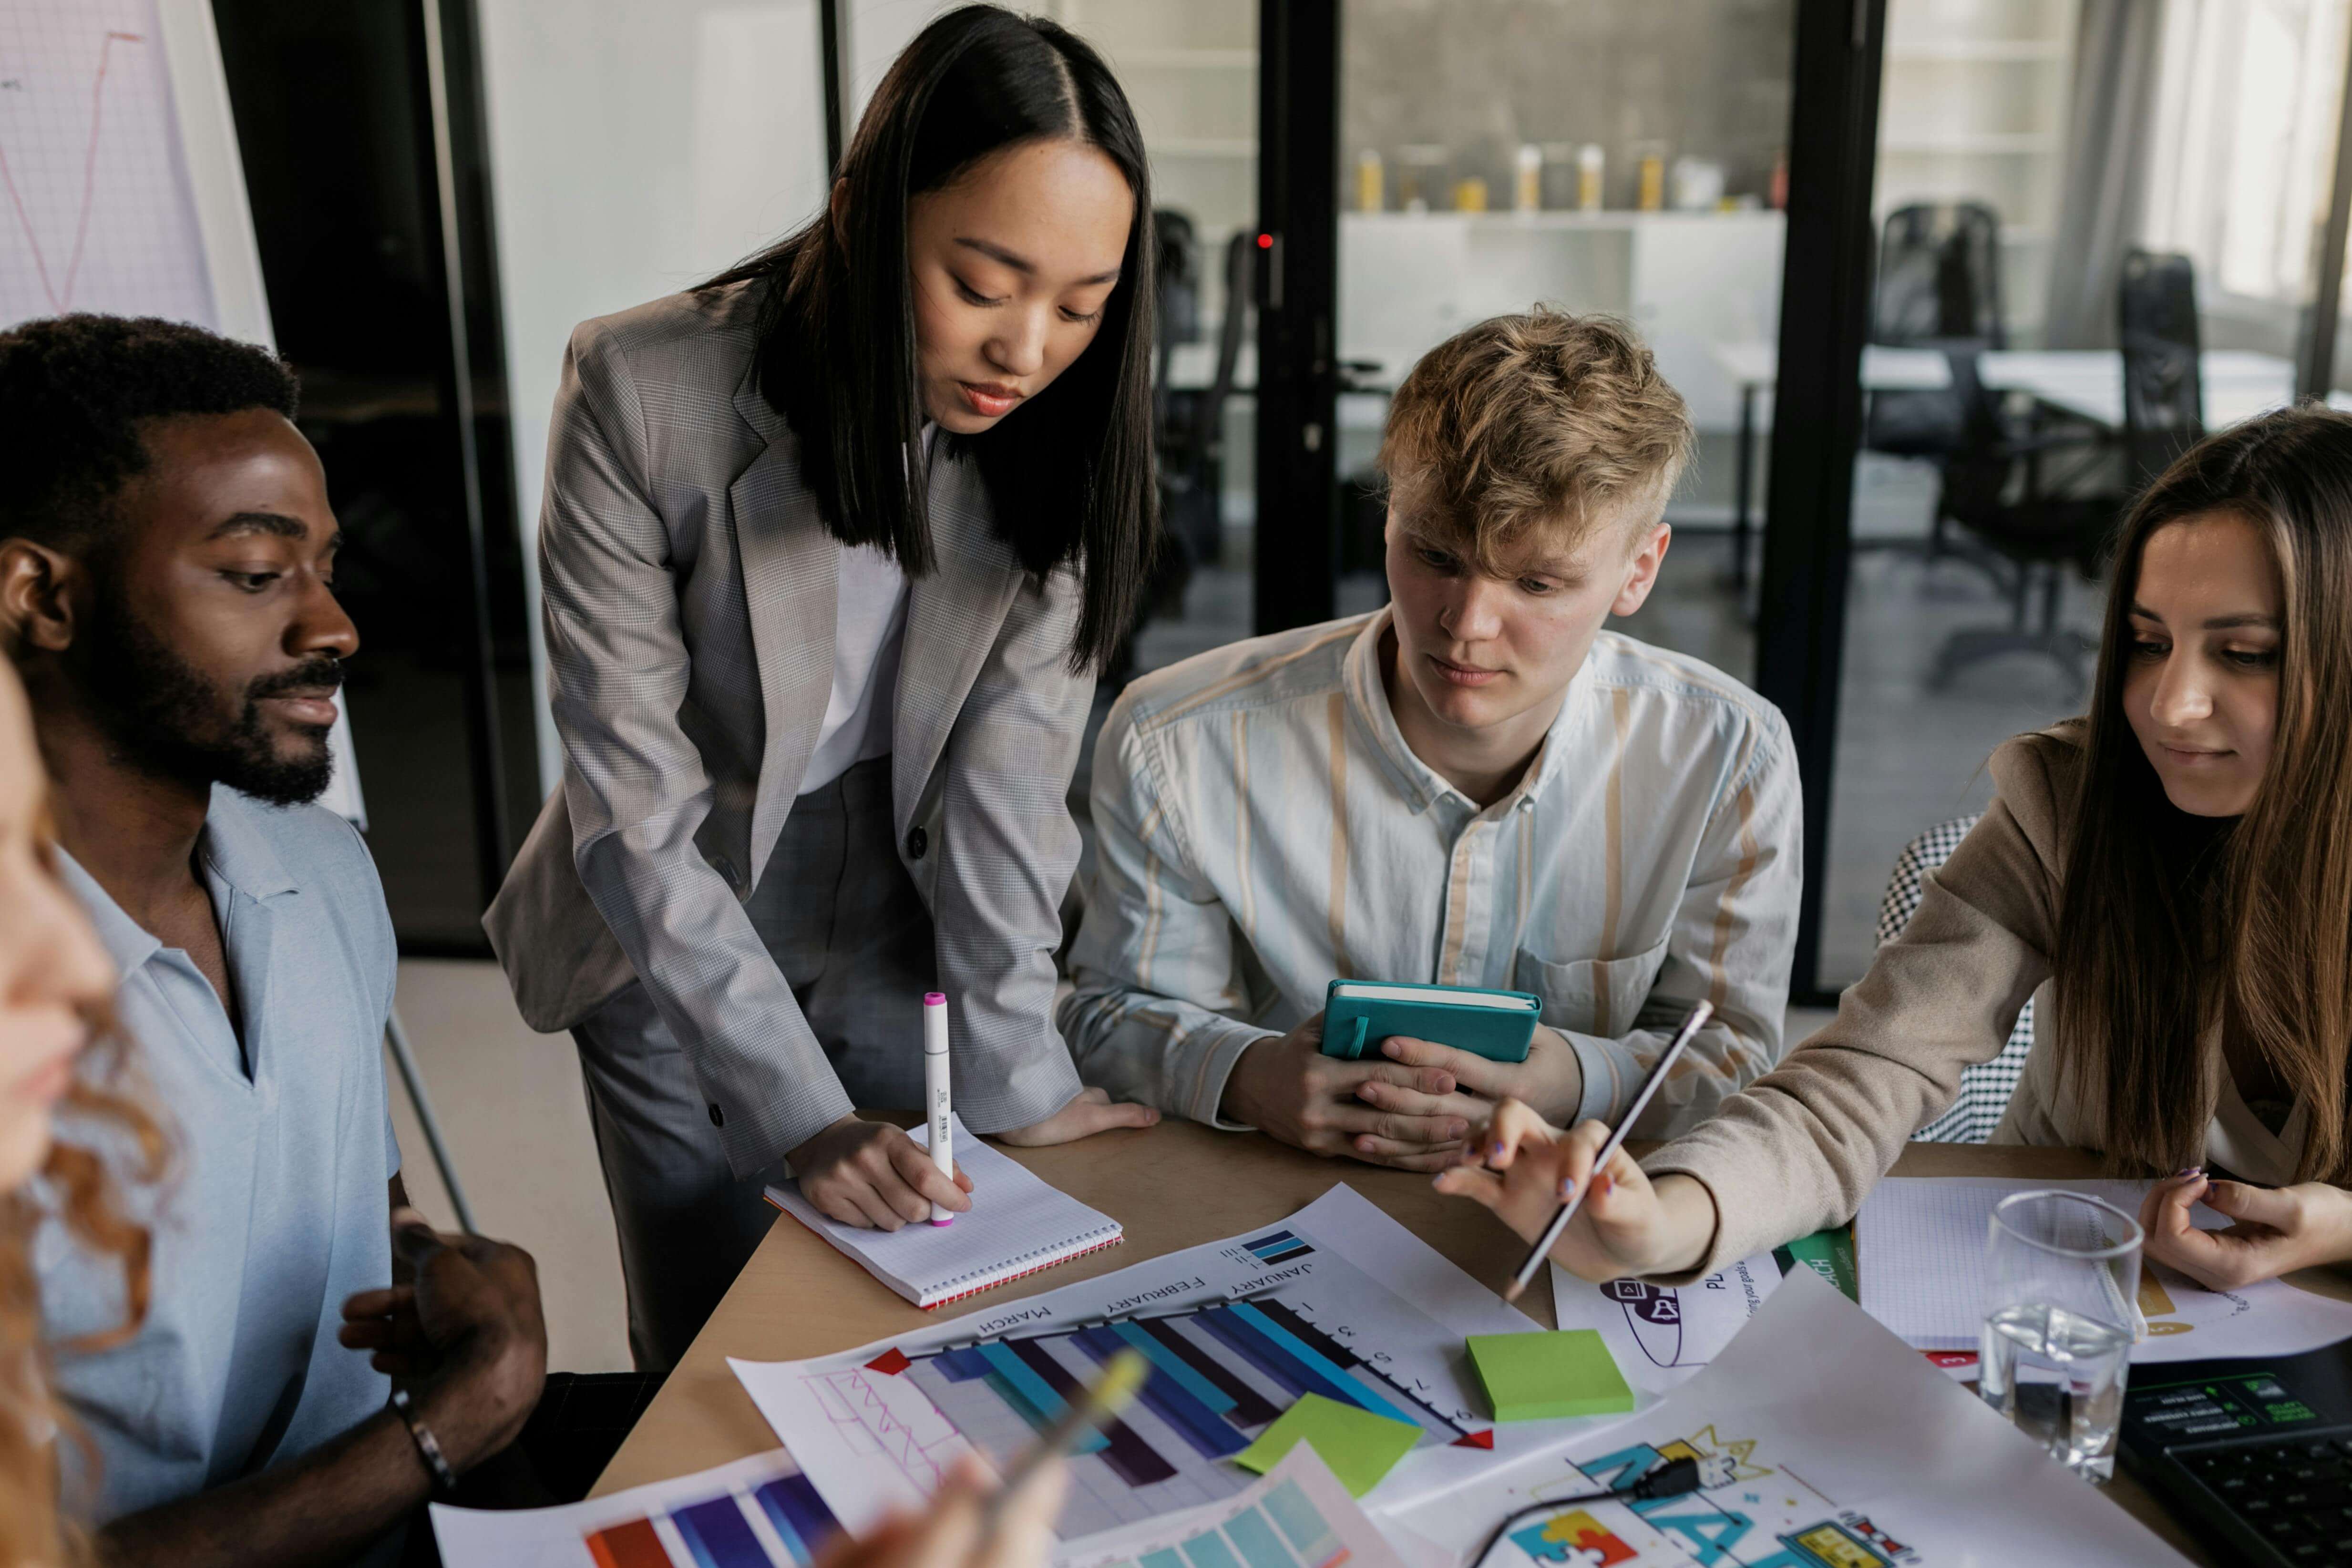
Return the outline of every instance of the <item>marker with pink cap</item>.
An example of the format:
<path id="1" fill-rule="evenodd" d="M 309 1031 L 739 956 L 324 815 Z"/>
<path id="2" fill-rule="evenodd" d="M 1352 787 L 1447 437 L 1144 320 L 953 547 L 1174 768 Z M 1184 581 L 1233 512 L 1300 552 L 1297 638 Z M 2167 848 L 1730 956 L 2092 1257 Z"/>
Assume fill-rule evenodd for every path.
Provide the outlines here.
<path id="1" fill-rule="evenodd" d="M 939 1172 L 952 1182 L 954 1173 L 947 1005 L 943 993 L 930 992 L 923 998 L 923 1049 L 931 1159 Z M 929 1222 L 936 1227 L 953 1223 L 953 1212 L 934 1202 Z"/>

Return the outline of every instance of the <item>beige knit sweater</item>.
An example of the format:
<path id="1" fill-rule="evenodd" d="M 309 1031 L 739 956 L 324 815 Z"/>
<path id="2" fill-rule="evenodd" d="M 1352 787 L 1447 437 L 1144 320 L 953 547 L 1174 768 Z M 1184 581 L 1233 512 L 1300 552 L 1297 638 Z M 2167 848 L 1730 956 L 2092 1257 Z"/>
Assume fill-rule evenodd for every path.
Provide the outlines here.
<path id="1" fill-rule="evenodd" d="M 2079 721 L 2006 741 L 1990 759 L 1997 798 L 1943 867 L 1925 880 L 1922 903 L 1901 936 L 1880 949 L 1865 977 L 1843 995 L 1835 1020 L 1720 1108 L 1715 1117 L 1642 1161 L 1652 1176 L 1682 1172 L 1703 1181 L 1716 1199 L 1719 1228 L 1695 1278 L 1790 1239 L 1849 1220 L 1916 1129 L 1956 1098 L 1963 1067 L 1998 1055 L 2024 1002 L 2050 979 L 2063 853 L 2062 823 L 2084 760 Z M 2060 1088 L 2053 1007 L 2046 995 L 2036 1008 L 2037 1040 L 1994 1142 L 2097 1147 L 2103 1106 Z M 2291 1179 L 2301 1117 L 2286 1126 L 2285 1177 L 2274 1174 L 2280 1149 L 2242 1152 L 2237 1173 L 2259 1180 Z M 2242 1109 L 2225 1082 L 2218 1038 L 2210 1042 L 2202 1093 L 2208 1116 Z M 2242 1148 L 2258 1126 L 2250 1115 L 2226 1114 L 2209 1134 L 2209 1152 L 2235 1130 Z"/>

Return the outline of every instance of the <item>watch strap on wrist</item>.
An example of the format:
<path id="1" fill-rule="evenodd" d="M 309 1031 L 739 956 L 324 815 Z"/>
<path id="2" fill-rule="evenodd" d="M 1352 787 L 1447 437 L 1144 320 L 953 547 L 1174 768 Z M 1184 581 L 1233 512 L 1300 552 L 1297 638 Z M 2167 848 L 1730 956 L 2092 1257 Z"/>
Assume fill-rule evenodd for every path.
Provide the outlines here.
<path id="1" fill-rule="evenodd" d="M 405 1389 L 394 1388 L 389 1403 L 404 1422 L 428 1472 L 434 1491 L 441 1495 L 453 1494 L 457 1485 L 457 1476 L 449 1464 L 437 1439 L 417 1412 Z"/>

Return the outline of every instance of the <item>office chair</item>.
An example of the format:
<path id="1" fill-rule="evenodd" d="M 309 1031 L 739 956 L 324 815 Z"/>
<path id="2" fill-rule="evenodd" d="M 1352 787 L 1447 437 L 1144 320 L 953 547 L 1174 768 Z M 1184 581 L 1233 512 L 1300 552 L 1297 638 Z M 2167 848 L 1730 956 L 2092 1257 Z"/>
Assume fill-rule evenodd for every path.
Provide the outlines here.
<path id="1" fill-rule="evenodd" d="M 1870 341 L 1883 345 L 1942 348 L 1949 354 L 1969 354 L 2005 346 L 2000 285 L 2000 234 L 1998 215 L 1981 202 L 1907 204 L 1888 214 L 1882 230 L 1872 306 Z M 1863 445 L 1891 455 L 1938 460 L 1964 441 L 1967 411 L 1954 390 L 1880 392 L 1869 399 Z"/>
<path id="2" fill-rule="evenodd" d="M 2007 591 L 2012 608 L 2008 627 L 1967 627 L 1949 633 L 1936 658 L 1927 682 L 1931 689 L 1945 687 L 1963 667 L 2017 651 L 2041 653 L 2054 661 L 2078 691 L 2087 685 L 2086 661 L 2095 653 L 2096 642 L 2059 624 L 2066 572 L 2094 576 L 2101 547 L 2130 500 L 2100 479 L 2109 464 L 2105 444 L 2074 430 L 2020 428 L 2005 416 L 2001 395 L 1983 386 L 1973 357 L 1954 357 L 1954 389 L 1965 410 L 1962 444 L 1944 458 L 1939 511 L 1965 528 L 1977 549 L 1963 552 Z M 2055 484 L 2050 483 L 2049 459 L 2070 451 L 2082 458 Z M 2043 594 L 2039 626 L 2032 625 L 2032 600 L 2037 585 Z"/>
<path id="3" fill-rule="evenodd" d="M 2193 263 L 2188 256 L 2134 249 L 2126 256 L 2118 283 L 2118 340 L 2123 357 L 2124 450 L 2129 486 L 2136 494 L 2204 435 L 2201 394 L 2201 342 L 2195 293 Z"/>
<path id="4" fill-rule="evenodd" d="M 2013 1093 L 2034 1040 L 2034 1002 L 2027 999 L 2000 1053 L 1991 1061 L 1964 1067 L 1959 1094 L 1946 1111 L 1913 1134 L 1912 1141 L 1982 1144 L 1988 1142 Z M 1943 864 L 1979 818 L 1972 815 L 1934 826 L 1909 842 L 1898 857 L 1877 915 L 1874 936 L 1881 946 L 1899 936 L 1923 900 L 1923 884 L 1927 875 Z"/>

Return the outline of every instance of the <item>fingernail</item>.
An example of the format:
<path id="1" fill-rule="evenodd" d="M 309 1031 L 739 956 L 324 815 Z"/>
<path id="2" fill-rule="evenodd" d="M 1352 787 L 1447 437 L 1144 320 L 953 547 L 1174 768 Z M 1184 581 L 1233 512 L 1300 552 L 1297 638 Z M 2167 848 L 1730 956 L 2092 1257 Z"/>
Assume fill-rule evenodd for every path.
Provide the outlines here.
<path id="1" fill-rule="evenodd" d="M 1604 1174 L 1598 1179 L 1598 1190 L 1605 1194 L 1613 1190 L 1614 1185 L 1613 1176 Z"/>
<path id="2" fill-rule="evenodd" d="M 2202 1174 L 2202 1166 L 2189 1166 L 2177 1172 L 2174 1179 L 2180 1179 L 2196 1176 Z"/>
<path id="3" fill-rule="evenodd" d="M 1488 1147 L 1489 1157 L 1500 1157 L 1505 1151 L 1504 1144 L 1499 1141 L 1491 1142 Z"/>
<path id="4" fill-rule="evenodd" d="M 1445 1173 L 1442 1171 L 1431 1179 L 1433 1186 L 1442 1188 Z"/>
<path id="5" fill-rule="evenodd" d="M 1559 1186 L 1559 1197 L 1562 1201 L 1566 1201 L 1573 1197 L 1577 1186 L 1575 1178 L 1564 1178 Z"/>

